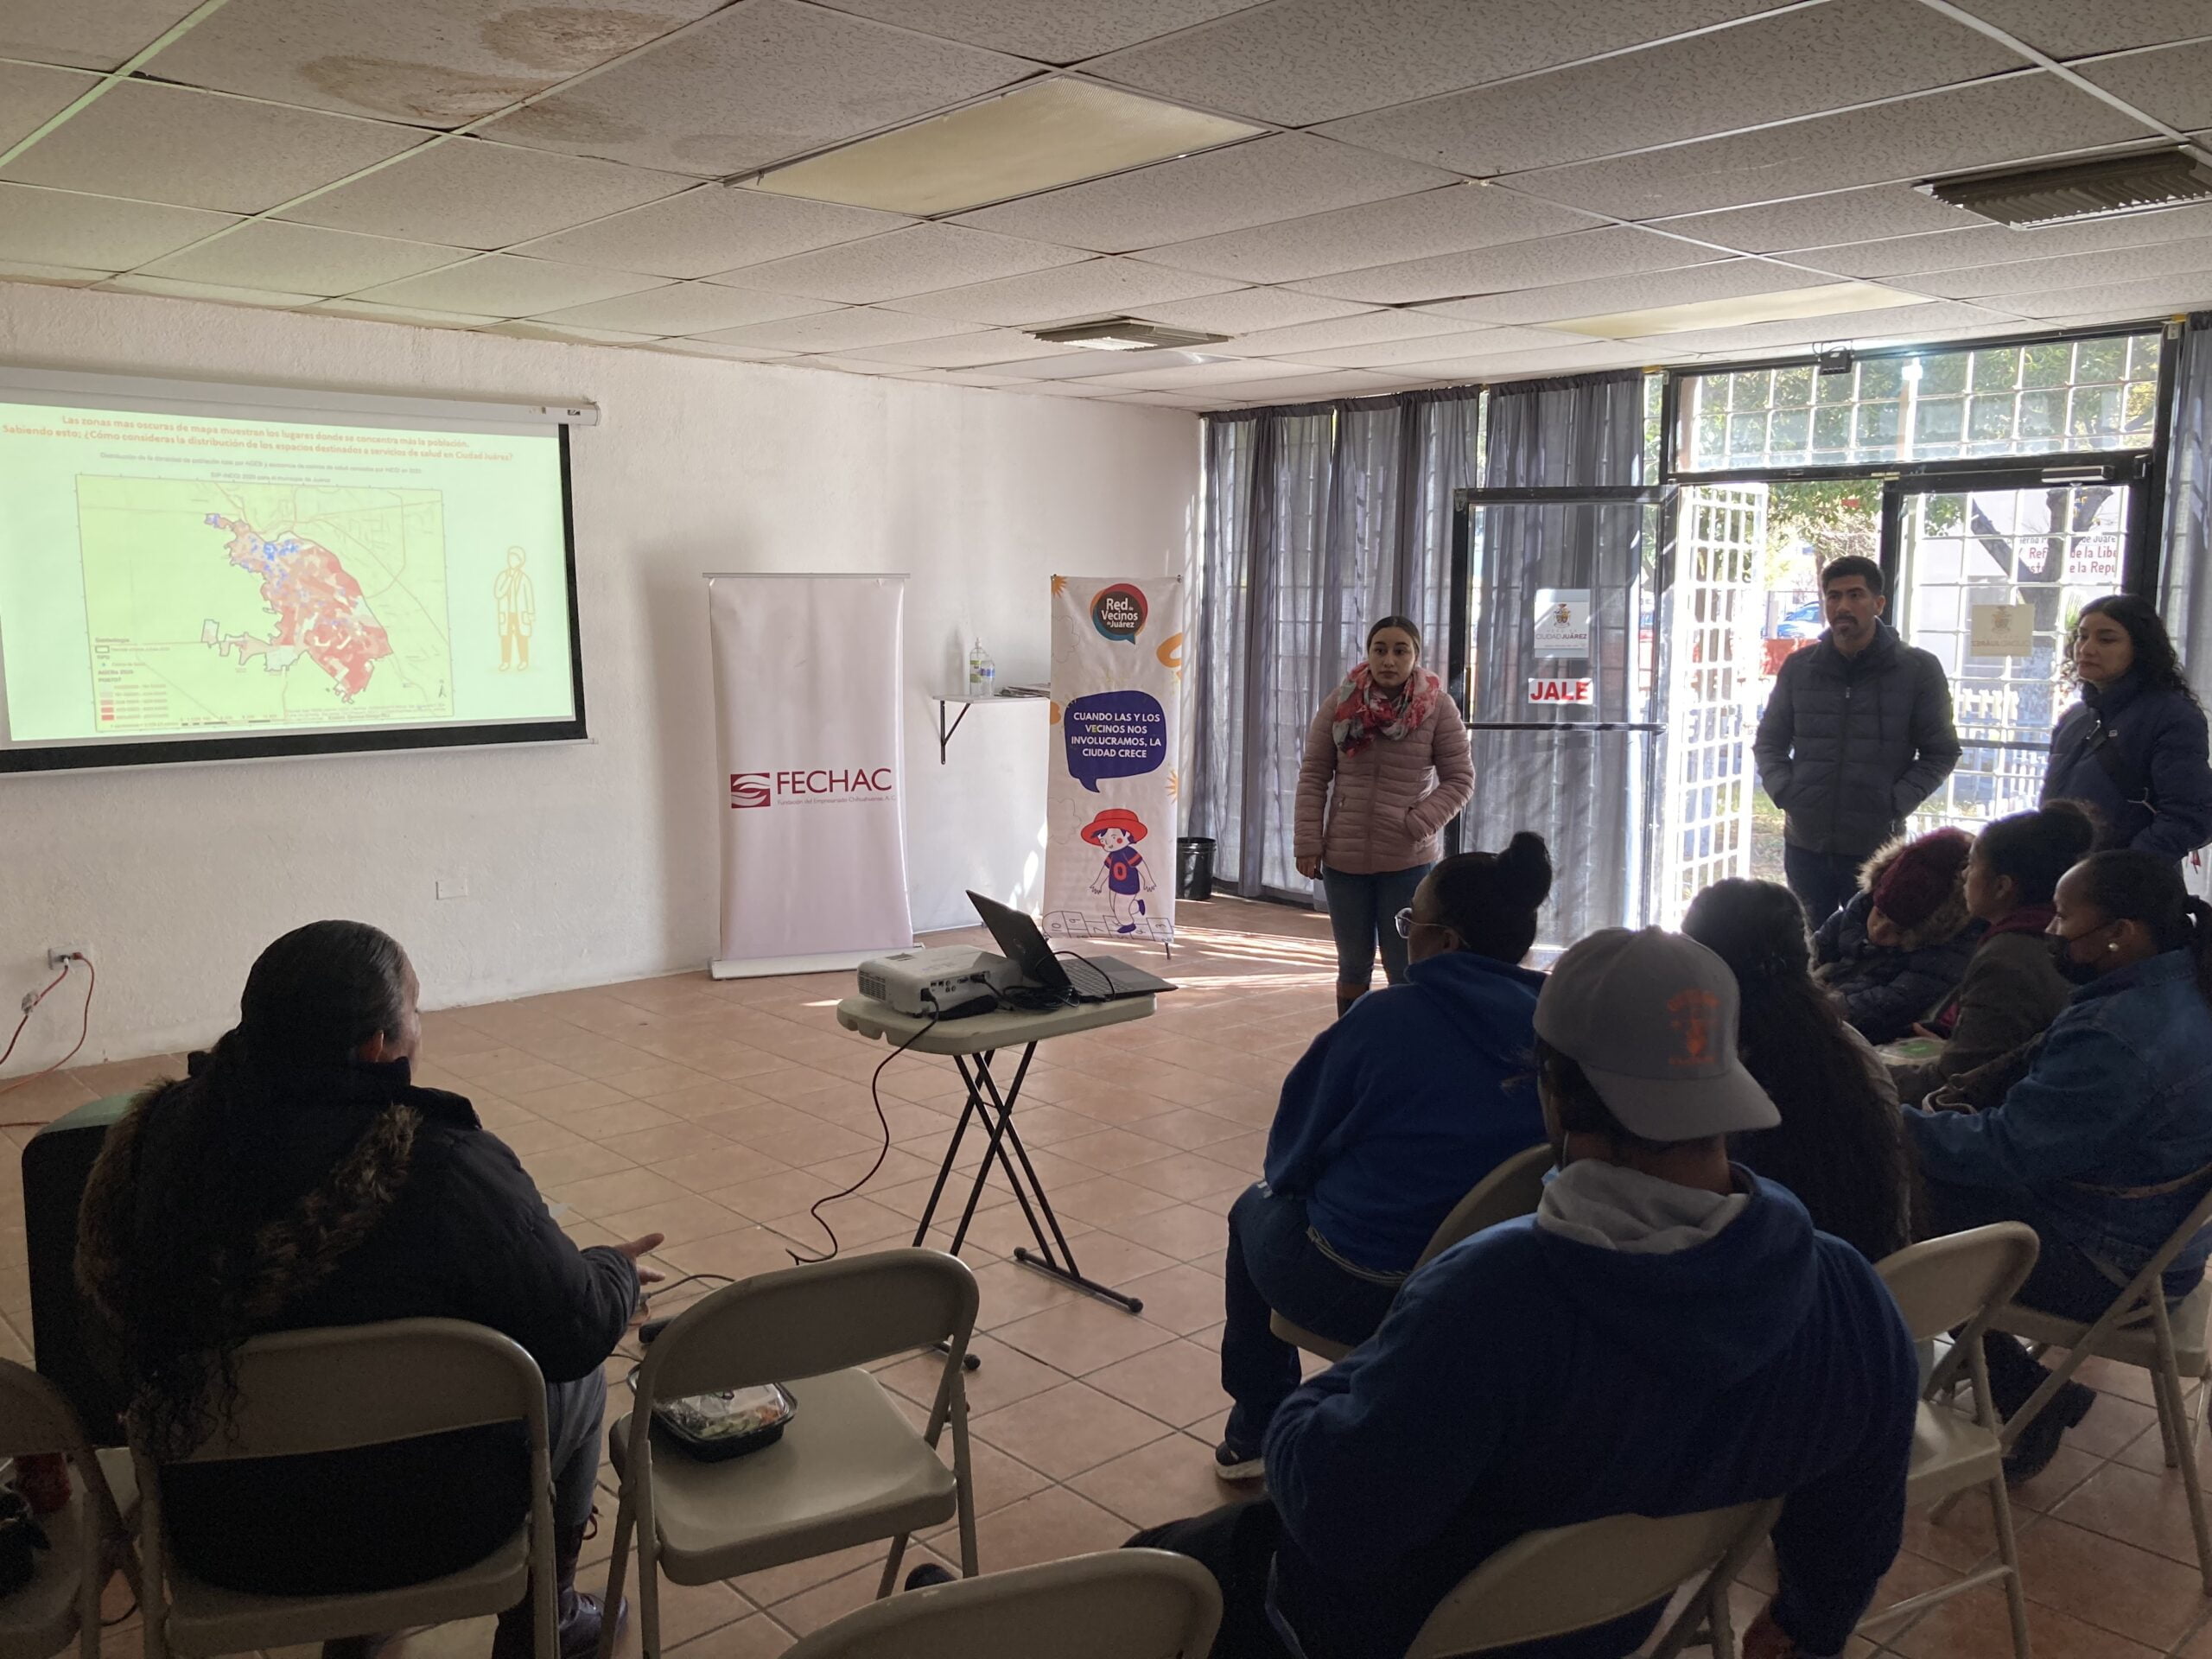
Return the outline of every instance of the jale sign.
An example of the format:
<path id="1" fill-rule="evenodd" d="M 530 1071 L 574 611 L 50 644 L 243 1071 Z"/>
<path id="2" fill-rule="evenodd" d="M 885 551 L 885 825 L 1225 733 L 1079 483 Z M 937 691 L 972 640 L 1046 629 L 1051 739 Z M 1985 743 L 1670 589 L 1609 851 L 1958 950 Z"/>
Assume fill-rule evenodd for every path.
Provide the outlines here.
<path id="1" fill-rule="evenodd" d="M 1529 702 L 1532 704 L 1574 704 L 1587 705 L 1594 702 L 1593 681 L 1586 678 L 1533 678 L 1529 681 Z"/>

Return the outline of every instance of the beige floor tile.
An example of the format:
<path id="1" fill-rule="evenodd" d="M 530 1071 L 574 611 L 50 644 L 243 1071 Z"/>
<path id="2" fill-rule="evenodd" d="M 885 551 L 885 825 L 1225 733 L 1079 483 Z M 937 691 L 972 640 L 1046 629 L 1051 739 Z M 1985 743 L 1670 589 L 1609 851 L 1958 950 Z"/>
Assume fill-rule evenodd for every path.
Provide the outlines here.
<path id="1" fill-rule="evenodd" d="M 2183 1485 L 2178 1472 L 2148 1473 L 2115 1461 L 2102 1466 L 2050 1510 L 2055 1519 L 2105 1535 L 2194 1567 L 2197 1560 Z"/>
<path id="2" fill-rule="evenodd" d="M 520 1105 L 535 1115 L 569 1125 L 594 1109 L 626 1101 L 629 1097 L 605 1084 L 586 1078 L 537 1090 L 521 1090 L 509 1087 L 505 1091 Z M 594 1135 L 588 1138 L 599 1139 L 605 1137 Z"/>
<path id="3" fill-rule="evenodd" d="M 1065 1488 L 1056 1485 L 981 1519 L 977 1524 L 979 1564 L 984 1572 L 1000 1572 L 1123 1545 L 1134 1530 L 1123 1518 Z M 932 1547 L 944 1553 L 957 1548 L 950 1538 L 932 1538 Z"/>
<path id="4" fill-rule="evenodd" d="M 1179 1261 L 1222 1256 L 1227 1248 L 1226 1222 L 1220 1211 L 1201 1205 L 1185 1204 L 1105 1224 L 1107 1230 Z"/>
<path id="5" fill-rule="evenodd" d="M 2023 1571 L 2031 1599 L 2105 1630 L 2164 1651 L 2192 1627 L 2203 1611 L 2202 1590 L 2196 1570 L 2112 1538 L 2068 1524 L 2056 1516 L 2041 1518 L 2019 1535 Z"/>
<path id="6" fill-rule="evenodd" d="M 630 1166 L 613 1172 L 569 1182 L 549 1191 L 549 1196 L 568 1203 L 583 1216 L 597 1220 L 651 1204 L 661 1204 L 691 1196 L 683 1188 L 649 1170 Z"/>
<path id="7" fill-rule="evenodd" d="M 1103 1175 L 1074 1185 L 1050 1192 L 1054 1208 L 1064 1216 L 1071 1216 L 1097 1226 L 1109 1226 L 1159 1210 L 1171 1207 L 1179 1202 L 1171 1196 L 1117 1177 Z"/>
<path id="8" fill-rule="evenodd" d="M 1215 1477 L 1212 1442 L 1185 1433 L 1166 1437 L 1071 1478 L 1070 1487 L 1120 1517 L 1135 1530 L 1204 1513 L 1250 1491 L 1230 1488 Z"/>
<path id="9" fill-rule="evenodd" d="M 2012 1659 L 2015 1652 L 2005 1599 L 2001 1586 L 1988 1586 L 1964 1593 L 1917 1621 L 1908 1632 L 1891 1638 L 1891 1650 L 1906 1659 Z M 2035 1659 L 2158 1659 L 2164 1649 L 2144 1645 L 2031 1601 L 2029 1609 L 2030 1638 Z"/>
<path id="10" fill-rule="evenodd" d="M 1180 1263 L 1122 1283 L 1116 1287 L 1142 1302 L 1141 1318 L 1179 1335 L 1191 1336 L 1219 1324 L 1224 1319 L 1224 1290 L 1221 1278 L 1194 1266 Z"/>
<path id="11" fill-rule="evenodd" d="M 1220 1361 L 1217 1351 L 1177 1339 L 1086 1374 L 1084 1381 L 1097 1389 L 1179 1428 L 1207 1424 L 1226 1414 L 1231 1401 L 1220 1387 Z"/>
<path id="12" fill-rule="evenodd" d="M 1113 1305 L 1087 1296 L 1079 1300 L 1039 1312 L 994 1330 L 996 1339 L 1069 1375 L 1081 1376 L 1174 1339 L 1168 1332 Z"/>
<path id="13" fill-rule="evenodd" d="M 1168 1426 L 1078 1382 L 1069 1382 L 976 1419 L 970 1427 L 975 1435 L 1054 1479 L 1063 1480 L 1168 1433 Z"/>
<path id="14" fill-rule="evenodd" d="M 524 1168 L 542 1192 L 549 1194 L 563 1186 L 636 1167 L 629 1160 L 596 1143 L 579 1140 L 576 1144 L 556 1147 L 548 1152 L 532 1154 L 522 1159 Z"/>

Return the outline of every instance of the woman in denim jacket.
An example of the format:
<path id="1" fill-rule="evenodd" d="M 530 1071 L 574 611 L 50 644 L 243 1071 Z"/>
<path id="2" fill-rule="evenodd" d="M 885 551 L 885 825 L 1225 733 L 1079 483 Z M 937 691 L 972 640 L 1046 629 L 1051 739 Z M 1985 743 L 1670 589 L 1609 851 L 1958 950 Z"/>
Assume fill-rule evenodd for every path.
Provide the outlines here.
<path id="1" fill-rule="evenodd" d="M 2048 1031 L 2025 1075 L 1990 1110 L 1906 1112 L 1906 1128 L 1920 1158 L 1930 1234 L 1949 1233 L 1999 1220 L 2027 1221 L 2042 1239 L 2041 1256 L 2017 1300 L 2059 1316 L 2087 1321 L 2101 1317 L 2126 1281 L 2150 1260 L 2202 1197 L 2212 1166 L 2212 909 L 2186 894 L 2176 864 L 2154 852 L 2113 849 L 2078 863 L 2057 884 L 2050 932 L 2059 971 L 2081 985 Z M 2096 1397 L 2090 1389 L 2069 1383 L 2022 1433 L 2007 1463 L 2007 1478 L 2025 1479 L 2048 1465 L 2065 1429 L 2079 1422 Z M 1993 1333 L 1986 1339 L 1994 1402 L 2008 1415 L 2026 1402 L 2046 1375 L 2014 1338 Z M 2212 1231 L 2192 1239 L 2164 1274 L 2167 1297 L 2177 1302 L 2202 1278 Z"/>

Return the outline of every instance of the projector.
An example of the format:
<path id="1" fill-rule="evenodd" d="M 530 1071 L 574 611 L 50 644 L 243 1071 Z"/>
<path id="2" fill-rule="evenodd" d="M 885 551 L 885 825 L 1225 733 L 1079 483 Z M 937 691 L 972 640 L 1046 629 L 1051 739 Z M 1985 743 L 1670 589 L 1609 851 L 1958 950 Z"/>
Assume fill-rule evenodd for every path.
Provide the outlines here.
<path id="1" fill-rule="evenodd" d="M 859 994 L 909 1015 L 947 1014 L 986 998 L 995 1001 L 1000 987 L 1020 982 L 1020 972 L 1002 957 L 967 948 L 938 947 L 868 960 L 858 967 Z"/>

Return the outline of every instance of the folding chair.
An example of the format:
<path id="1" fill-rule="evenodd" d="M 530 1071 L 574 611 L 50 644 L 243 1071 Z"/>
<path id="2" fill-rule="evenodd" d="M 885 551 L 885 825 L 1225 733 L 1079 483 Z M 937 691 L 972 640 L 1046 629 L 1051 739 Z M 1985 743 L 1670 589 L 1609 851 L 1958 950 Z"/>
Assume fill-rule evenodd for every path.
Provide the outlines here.
<path id="1" fill-rule="evenodd" d="M 523 1422 L 529 1438 L 531 1499 L 527 1517 L 508 1541 L 480 1562 L 445 1577 L 383 1591 L 308 1596 L 262 1595 L 225 1589 L 200 1581 L 171 1560 L 168 1523 L 155 1465 L 136 1421 L 131 1425 L 131 1453 L 143 1504 L 142 1545 L 146 1659 L 244 1653 L 499 1613 L 533 1596 L 537 1659 L 557 1659 L 557 1639 L 545 1383 L 534 1360 L 511 1338 L 480 1325 L 438 1318 L 410 1319 L 270 1334 L 249 1340 L 236 1355 L 238 1399 L 231 1421 L 181 1461 L 202 1462 L 333 1452 L 504 1422 Z"/>
<path id="2" fill-rule="evenodd" d="M 2032 1268 L 2040 1248 L 2036 1233 L 2023 1223 L 2002 1223 L 1926 1241 L 1891 1255 L 1877 1265 L 1916 1341 L 1929 1341 L 1955 1329 L 1958 1333 L 1948 1355 L 1926 1382 L 1917 1413 L 1907 1486 L 1907 1507 L 1916 1508 L 1950 1498 L 1980 1484 L 1990 1496 L 1999 1564 L 1869 1614 L 1861 1623 L 1861 1633 L 1905 1621 L 1966 1591 L 2001 1580 L 2005 1585 L 2016 1659 L 2030 1659 L 2030 1640 L 2017 1543 L 2004 1476 L 2001 1427 L 1991 1397 L 1980 1336 L 1996 1312 L 2009 1302 Z M 1942 1401 L 1963 1364 L 1972 1382 L 1974 1408 L 1970 1418 Z"/>
<path id="3" fill-rule="evenodd" d="M 1436 1230 L 1414 1266 L 1414 1272 L 1450 1247 L 1497 1224 L 1534 1213 L 1542 1197 L 1544 1177 L 1554 1161 L 1554 1153 L 1549 1145 L 1536 1145 L 1497 1166 L 1459 1201 Z M 1351 1351 L 1350 1347 L 1307 1331 L 1279 1313 L 1270 1313 L 1270 1330 L 1278 1338 L 1334 1363 Z"/>
<path id="4" fill-rule="evenodd" d="M 1726 1590 L 1782 1513 L 1779 1498 L 1665 1518 L 1622 1515 L 1524 1535 L 1490 1557 L 1450 1592 L 1432 1612 L 1407 1652 L 1406 1659 L 1449 1659 L 1588 1630 L 1669 1597 L 1690 1579 L 1700 1578 L 1699 1589 L 1651 1650 L 1652 1659 L 1671 1659 L 1693 1641 L 1709 1642 L 1716 1656 L 1737 1651 Z"/>
<path id="5" fill-rule="evenodd" d="M 1222 1611 L 1219 1589 L 1209 1571 L 1190 1558 L 1151 1549 L 1121 1549 L 1082 1555 L 1036 1567 L 974 1578 L 879 1600 L 806 1637 L 788 1649 L 785 1659 L 1205 1659 L 1212 1644 Z"/>
<path id="6" fill-rule="evenodd" d="M 892 1541 L 878 1595 L 889 1595 L 910 1534 L 957 1516 L 963 1573 L 978 1572 L 963 1365 L 979 1302 L 974 1275 L 958 1258 L 930 1249 L 899 1249 L 774 1271 L 717 1290 L 682 1312 L 645 1351 L 632 1412 L 610 1431 L 610 1452 L 621 1480 L 606 1605 L 618 1605 L 633 1534 L 639 1556 L 639 1628 L 645 1659 L 659 1659 L 658 1579 L 696 1586 L 887 1538 Z M 778 1443 L 742 1458 L 714 1464 L 690 1458 L 651 1430 L 655 1402 L 772 1382 L 786 1383 L 798 1408 Z M 916 1433 L 863 1364 L 942 1343 L 946 1355 L 943 1377 L 924 1433 Z M 955 1462 L 949 1471 L 935 1450 L 950 1422 Z M 616 1630 L 611 1619 L 603 1627 L 599 1659 L 610 1659 Z"/>
<path id="7" fill-rule="evenodd" d="M 35 1554 L 33 1580 L 0 1601 L 0 1659 L 47 1659 L 75 1636 L 82 1659 L 99 1659 L 101 1595 L 111 1575 L 119 1569 L 137 1586 L 137 1568 L 127 1525 L 137 1507 L 137 1489 L 127 1452 L 119 1448 L 95 1452 L 68 1400 L 50 1380 L 20 1364 L 0 1359 L 0 1457 L 61 1453 L 75 1476 L 68 1506 L 41 1521 L 52 1548 Z"/>
<path id="8" fill-rule="evenodd" d="M 1993 1313 L 1989 1328 L 2021 1338 L 2039 1355 L 2048 1348 L 2064 1347 L 2067 1354 L 2032 1396 L 2005 1422 L 2002 1439 L 2008 1452 L 2020 1433 L 2071 1378 L 2084 1359 L 2093 1356 L 2144 1369 L 2151 1375 L 2168 1466 L 2181 1471 L 2205 1592 L 2212 1596 L 2212 1536 L 2196 1460 L 2198 1418 L 2212 1375 L 2212 1360 L 2208 1360 L 2207 1321 L 2212 1314 L 2212 1291 L 2202 1281 L 2170 1313 L 2160 1281 L 2164 1269 L 2212 1219 L 2212 1190 L 2209 1190 L 2188 1216 L 2096 1320 L 2087 1325 L 2010 1302 Z M 2183 1405 L 2184 1377 L 2200 1384 L 2195 1408 Z"/>

